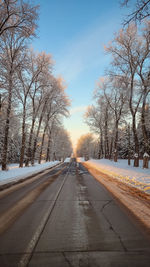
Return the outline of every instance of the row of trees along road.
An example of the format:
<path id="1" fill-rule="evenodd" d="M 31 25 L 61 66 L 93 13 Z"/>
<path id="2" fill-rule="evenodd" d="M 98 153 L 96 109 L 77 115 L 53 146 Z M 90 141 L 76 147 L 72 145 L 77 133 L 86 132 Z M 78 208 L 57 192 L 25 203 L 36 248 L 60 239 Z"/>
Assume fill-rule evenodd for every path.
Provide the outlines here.
<path id="1" fill-rule="evenodd" d="M 78 140 L 75 153 L 77 157 L 82 157 L 86 160 L 89 160 L 91 156 L 91 158 L 96 158 L 98 157 L 99 149 L 99 142 L 96 140 L 95 139 L 91 133 L 87 133 L 89 134 L 82 135 Z"/>
<path id="2" fill-rule="evenodd" d="M 65 93 L 65 85 L 63 79 L 54 77 L 52 73 L 53 63 L 51 55 L 42 52 L 37 54 L 33 50 L 29 49 L 29 42 L 36 34 L 38 11 L 38 6 L 33 6 L 29 2 L 25 2 L 16 0 L 6 0 L 0 2 L 0 145 L 0 161 L 2 165 L 2 170 L 6 170 L 7 166 L 7 162 L 14 162 L 19 161 L 20 167 L 23 167 L 24 162 L 27 167 L 30 163 L 34 164 L 35 158 L 40 163 L 43 158 L 47 160 L 64 158 L 70 154 L 72 149 L 70 139 L 68 134 L 63 128 L 61 122 L 63 116 L 68 116 L 69 99 Z M 59 147 L 58 136 L 62 143 L 63 149 Z"/>
<path id="3" fill-rule="evenodd" d="M 94 93 L 95 105 L 89 106 L 85 115 L 85 121 L 90 127 L 93 132 L 99 135 L 99 147 L 98 158 L 104 157 L 111 159 L 113 156 L 115 163 L 119 157 L 124 158 L 128 158 L 128 162 L 130 165 L 130 158 L 134 158 L 134 166 L 139 167 L 139 158 L 143 158 L 143 167 L 148 169 L 148 164 L 150 152 L 150 63 L 150 21 L 148 20 L 138 26 L 134 23 L 129 23 L 127 28 L 122 29 L 116 34 L 114 38 L 105 49 L 112 57 L 111 67 L 106 71 L 106 75 L 99 79 L 97 87 Z M 134 12 L 130 18 L 142 20 L 142 13 L 139 18 L 139 13 Z M 146 1 L 145 17 L 149 16 L 148 12 L 150 1 Z M 138 11 L 142 12 L 142 8 Z M 141 1 L 137 2 L 142 4 Z"/>

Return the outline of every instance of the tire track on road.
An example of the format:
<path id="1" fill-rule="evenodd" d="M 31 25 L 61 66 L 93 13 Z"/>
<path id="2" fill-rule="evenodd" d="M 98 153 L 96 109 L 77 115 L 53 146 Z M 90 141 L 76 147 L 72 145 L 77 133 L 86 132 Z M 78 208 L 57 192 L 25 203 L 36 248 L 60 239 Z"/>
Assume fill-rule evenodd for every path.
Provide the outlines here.
<path id="1" fill-rule="evenodd" d="M 6 211 L 1 214 L 0 221 L 0 234 L 1 234 L 9 228 L 20 215 L 21 217 L 21 215 L 35 200 L 49 185 L 53 183 L 56 179 L 66 167 L 65 165 L 64 167 L 51 177 L 49 178 L 41 184 L 39 185 L 34 189 L 33 189 L 29 192 L 21 199 Z"/>
<path id="2" fill-rule="evenodd" d="M 24 267 L 28 266 L 29 263 L 31 259 L 36 247 L 41 236 L 50 217 L 52 212 L 55 207 L 57 200 L 60 194 L 68 176 L 70 168 L 72 164 L 70 162 L 68 170 L 59 189 L 56 194 L 55 198 L 52 204 L 47 211 L 41 222 L 36 230 L 36 231 L 28 245 L 25 252 L 18 265 L 18 267 Z"/>

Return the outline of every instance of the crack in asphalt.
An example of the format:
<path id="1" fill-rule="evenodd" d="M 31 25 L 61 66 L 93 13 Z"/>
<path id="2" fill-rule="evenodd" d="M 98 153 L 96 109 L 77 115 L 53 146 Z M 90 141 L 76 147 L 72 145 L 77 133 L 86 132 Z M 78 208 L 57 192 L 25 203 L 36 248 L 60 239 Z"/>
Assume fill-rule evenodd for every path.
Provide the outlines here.
<path id="1" fill-rule="evenodd" d="M 62 254 L 65 260 L 68 264 L 69 267 L 74 267 L 70 261 L 67 257 L 65 253 L 66 252 L 62 252 Z"/>
<path id="2" fill-rule="evenodd" d="M 107 200 L 105 204 L 103 205 L 101 209 L 101 213 L 102 213 L 106 221 L 108 222 L 110 230 L 112 230 L 119 240 L 120 243 L 123 248 L 124 251 L 127 252 L 127 249 L 124 244 L 121 237 L 115 230 L 113 227 L 112 223 L 111 222 L 108 218 L 104 212 L 104 209 L 113 202 L 112 198 L 111 200 Z M 77 176 L 79 180 L 80 187 L 85 186 L 83 182 L 83 180 L 81 180 L 80 173 L 80 171 L 79 173 L 77 169 L 78 175 L 79 176 Z M 91 201 L 88 200 L 91 205 L 92 207 L 92 205 Z"/>
<path id="3" fill-rule="evenodd" d="M 75 254 L 82 253 L 97 253 L 101 252 L 104 253 L 102 252 L 111 253 L 120 253 L 124 252 L 124 251 L 117 249 L 119 250 L 111 250 L 95 249 L 90 249 L 88 250 L 60 250 L 48 251 L 44 250 L 46 251 L 38 251 L 34 252 L 35 255 L 42 254 L 48 254 L 65 253 Z M 150 255 L 149 254 L 149 250 L 139 249 L 141 250 L 137 249 L 135 249 L 127 251 L 128 254 L 138 253 L 138 254 L 142 253 Z M 5 256 L 22 255 L 30 254 L 30 252 L 24 252 L 26 253 L 20 252 L 13 252 L 11 253 L 0 253 L 0 256 Z"/>
<path id="4" fill-rule="evenodd" d="M 74 263 L 72 266 L 72 264 L 66 255 L 65 252 L 62 252 L 63 257 L 64 257 L 66 262 L 67 262 L 69 267 L 75 267 L 73 266 L 80 267 L 84 267 L 85 265 L 85 259 L 79 258 L 78 264 L 77 266 L 75 262 L 75 266 Z M 89 262 L 90 261 L 86 262 L 86 266 L 88 267 L 89 266 Z M 85 252 L 88 253 L 88 251 Z M 88 260 L 87 258 L 86 260 Z"/>
<path id="5" fill-rule="evenodd" d="M 109 205 L 113 200 L 107 200 L 105 204 L 102 206 L 101 211 L 103 214 L 103 210 L 105 209 L 105 207 Z"/>
<path id="6" fill-rule="evenodd" d="M 104 212 L 104 209 L 109 205 L 110 205 L 113 200 L 111 200 L 107 201 L 102 207 L 101 210 L 100 210 L 104 217 L 108 223 L 110 227 L 109 226 L 110 230 L 112 230 L 118 238 L 120 242 L 120 243 L 122 246 L 125 252 L 127 252 L 127 249 L 124 244 L 121 237 L 115 230 L 113 227 L 112 223 L 111 222 L 108 218 Z"/>

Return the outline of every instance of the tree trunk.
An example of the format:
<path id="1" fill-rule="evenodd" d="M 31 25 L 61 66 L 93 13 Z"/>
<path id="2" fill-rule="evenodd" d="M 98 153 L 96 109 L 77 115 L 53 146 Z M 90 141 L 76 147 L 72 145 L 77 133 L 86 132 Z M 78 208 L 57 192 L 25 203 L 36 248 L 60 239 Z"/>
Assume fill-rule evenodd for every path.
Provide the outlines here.
<path id="1" fill-rule="evenodd" d="M 101 157 L 101 140 L 99 140 L 98 155 L 98 159 L 102 158 Z"/>
<path id="2" fill-rule="evenodd" d="M 2 97 L 0 93 L 0 114 L 1 116 L 2 104 Z"/>
<path id="3" fill-rule="evenodd" d="M 113 137 L 112 135 L 111 140 L 110 146 L 109 159 L 113 158 L 112 157 L 113 145 Z"/>
<path id="4" fill-rule="evenodd" d="M 38 138 L 39 134 L 42 121 L 43 117 L 42 115 L 44 114 L 42 114 L 40 118 L 38 127 L 37 131 L 36 136 L 34 139 L 33 149 L 32 153 L 31 164 L 34 165 L 35 156 L 37 143 Z"/>
<path id="5" fill-rule="evenodd" d="M 29 161 L 31 161 L 31 156 L 32 152 L 31 154 L 31 148 L 33 136 L 34 125 L 35 123 L 35 119 L 33 119 L 32 122 L 32 124 L 30 132 L 28 145 L 27 154 L 25 165 L 25 166 L 29 166 Z"/>
<path id="6" fill-rule="evenodd" d="M 8 101 L 7 114 L 5 127 L 4 134 L 3 153 L 2 151 L 2 170 L 6 170 L 7 168 L 7 160 L 8 144 L 9 129 L 10 123 L 10 116 L 11 110 L 12 94 L 12 74 L 10 74 L 11 76 L 9 79 L 9 90 Z"/>
<path id="7" fill-rule="evenodd" d="M 101 140 L 102 142 L 101 138 L 101 134 L 99 134 L 99 138 L 98 147 L 98 155 L 97 156 L 99 160 L 101 157 L 101 152 L 102 154 L 101 147 Z"/>
<path id="8" fill-rule="evenodd" d="M 41 146 L 39 159 L 38 162 L 40 165 L 41 163 L 41 161 L 43 148 L 45 136 L 47 127 L 47 125 L 45 125 L 44 132 L 43 133 Z"/>
<path id="9" fill-rule="evenodd" d="M 135 151 L 134 156 L 134 167 L 138 167 L 139 165 L 139 143 L 137 134 L 136 125 L 136 114 L 138 106 L 136 107 L 136 111 L 133 110 L 132 102 L 133 100 L 133 95 L 134 81 L 133 83 L 134 79 L 134 74 L 133 72 L 131 81 L 130 96 L 129 105 L 132 116 L 132 127 L 134 139 L 135 150 L 134 153 Z"/>
<path id="10" fill-rule="evenodd" d="M 114 162 L 117 162 L 118 158 L 118 121 L 116 121 L 115 129 L 115 133 L 114 148 Z"/>
<path id="11" fill-rule="evenodd" d="M 128 126 L 128 165 L 131 165 L 131 141 L 130 128 L 130 123 Z"/>
<path id="12" fill-rule="evenodd" d="M 135 147 L 134 162 L 134 167 L 139 167 L 139 144 L 137 132 L 136 128 L 135 115 L 134 113 L 133 120 L 133 126 L 132 124 L 133 130 L 134 139 Z"/>
<path id="13" fill-rule="evenodd" d="M 25 145 L 26 138 L 25 127 L 26 113 L 26 99 L 25 99 L 23 107 L 23 114 L 22 129 L 22 142 L 21 147 L 20 158 L 20 162 L 19 167 L 21 167 L 22 169 L 24 161 Z"/>
<path id="14" fill-rule="evenodd" d="M 106 109 L 105 113 L 106 111 L 105 116 L 105 159 L 107 159 L 109 154 L 109 150 L 108 137 L 108 107 L 106 107 Z"/>
<path id="15" fill-rule="evenodd" d="M 144 153 L 143 160 L 143 168 L 148 168 L 149 166 L 149 155 L 146 153 Z"/>
<path id="16" fill-rule="evenodd" d="M 32 153 L 31 164 L 34 165 L 35 156 L 37 143 L 38 138 L 41 126 L 41 125 L 45 111 L 47 102 L 48 101 L 48 97 L 45 101 L 45 103 L 44 103 L 40 118 L 38 127 L 37 131 L 36 136 L 34 139 L 34 141 Z"/>
<path id="17" fill-rule="evenodd" d="M 146 127 L 145 117 L 146 105 L 146 95 L 144 95 L 143 100 L 142 109 L 141 116 L 142 130 L 144 141 L 144 155 L 148 154 L 146 155 L 148 155 L 149 145 L 148 135 Z M 147 159 L 147 156 L 143 156 L 143 168 L 148 168 L 148 163 L 149 159 Z"/>
<path id="18" fill-rule="evenodd" d="M 46 162 L 49 161 L 50 161 L 50 154 L 49 156 L 50 152 L 51 136 L 51 132 L 50 130 L 49 136 L 47 148 L 46 158 Z"/>
<path id="19" fill-rule="evenodd" d="M 101 138 L 100 143 L 101 149 L 101 153 L 102 159 L 104 155 L 103 142 L 103 133 L 101 128 L 100 131 Z"/>
<path id="20" fill-rule="evenodd" d="M 53 160 L 56 161 L 57 159 L 55 151 L 53 154 Z"/>

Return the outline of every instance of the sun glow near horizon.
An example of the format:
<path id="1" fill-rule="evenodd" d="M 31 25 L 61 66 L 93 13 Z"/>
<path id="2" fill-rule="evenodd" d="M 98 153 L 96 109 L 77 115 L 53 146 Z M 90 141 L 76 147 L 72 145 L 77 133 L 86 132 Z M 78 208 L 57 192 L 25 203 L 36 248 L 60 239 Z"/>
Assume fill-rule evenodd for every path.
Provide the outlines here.
<path id="1" fill-rule="evenodd" d="M 90 131 L 88 126 L 84 123 L 83 116 L 84 118 L 84 114 L 87 108 L 87 106 L 77 106 L 79 107 L 74 107 L 70 109 L 70 117 L 65 119 L 64 120 L 64 125 L 68 132 L 70 136 L 73 148 L 73 150 L 75 150 L 77 143 L 77 142 L 81 135 L 87 134 Z"/>

